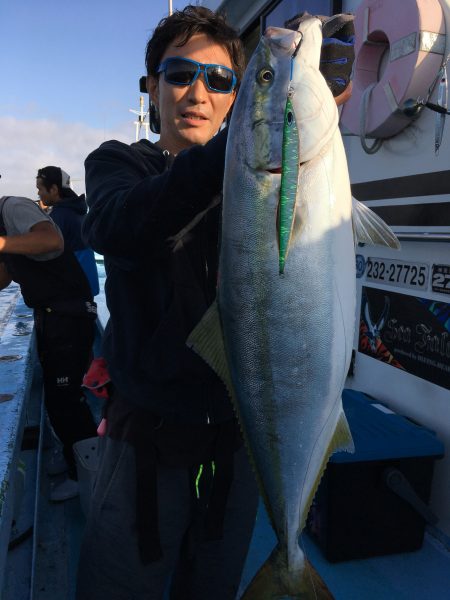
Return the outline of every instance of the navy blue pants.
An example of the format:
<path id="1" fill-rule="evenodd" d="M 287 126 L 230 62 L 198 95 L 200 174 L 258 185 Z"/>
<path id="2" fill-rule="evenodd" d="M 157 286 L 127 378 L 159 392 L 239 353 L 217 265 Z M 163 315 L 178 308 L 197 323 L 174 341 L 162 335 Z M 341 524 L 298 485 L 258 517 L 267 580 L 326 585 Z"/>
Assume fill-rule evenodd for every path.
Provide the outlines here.
<path id="1" fill-rule="evenodd" d="M 105 448 L 96 484 L 81 551 L 77 587 L 77 600 L 163 600 L 171 584 L 170 600 L 235 600 L 256 517 L 258 494 L 254 476 L 244 448 L 239 449 L 234 456 L 234 475 L 226 506 L 223 540 L 203 541 L 195 536 L 195 523 L 198 518 L 195 497 L 192 493 L 192 473 L 188 468 L 157 466 L 158 520 L 159 534 L 163 555 L 161 559 L 146 565 L 141 564 L 138 548 L 138 534 L 136 524 L 136 461 L 134 448 L 125 442 L 105 438 Z"/>

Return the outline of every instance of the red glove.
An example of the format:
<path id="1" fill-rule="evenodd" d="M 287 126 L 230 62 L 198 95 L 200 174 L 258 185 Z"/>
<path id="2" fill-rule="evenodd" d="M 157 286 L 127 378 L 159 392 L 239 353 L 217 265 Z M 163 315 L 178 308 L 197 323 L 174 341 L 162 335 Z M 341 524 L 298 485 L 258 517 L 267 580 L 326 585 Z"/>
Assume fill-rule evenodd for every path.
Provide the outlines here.
<path id="1" fill-rule="evenodd" d="M 82 385 L 91 391 L 96 397 L 107 399 L 109 395 L 108 385 L 111 381 L 107 368 L 106 362 L 104 358 L 100 357 L 93 360 L 87 372 L 83 378 L 83 382 Z"/>

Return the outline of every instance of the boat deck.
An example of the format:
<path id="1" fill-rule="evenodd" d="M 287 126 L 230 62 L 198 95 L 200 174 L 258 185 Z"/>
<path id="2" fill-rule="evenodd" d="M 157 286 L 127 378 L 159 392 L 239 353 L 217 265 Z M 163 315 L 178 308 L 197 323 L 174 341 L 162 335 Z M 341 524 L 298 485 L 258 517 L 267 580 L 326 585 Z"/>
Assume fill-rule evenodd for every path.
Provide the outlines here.
<path id="1" fill-rule="evenodd" d="M 336 600 L 450 600 L 450 553 L 443 545 L 430 535 L 426 534 L 423 547 L 420 551 L 361 560 L 350 561 L 332 564 L 325 559 L 320 550 L 307 534 L 302 536 L 302 544 L 310 561 L 321 575 Z M 43 477 L 39 525 L 38 553 L 35 567 L 33 600 L 74 600 L 75 577 L 84 519 L 78 498 L 54 505 L 43 498 L 49 489 L 48 477 Z M 243 576 L 239 597 L 275 545 L 275 538 L 264 509 L 261 505 Z M 31 539 L 9 553 L 6 584 L 2 600 L 24 600 L 29 598 L 29 572 L 24 567 L 28 562 L 32 544 Z"/>
<path id="2" fill-rule="evenodd" d="M 20 360 L 2 365 L 4 375 L 13 376 L 18 380 L 16 392 L 5 377 L 0 384 L 0 390 L 4 395 L 0 404 L 0 421 L 2 428 L 0 439 L 0 466 L 2 470 L 0 505 L 0 600 L 74 600 L 75 577 L 84 523 L 84 518 L 78 498 L 54 505 L 48 501 L 51 478 L 47 476 L 45 466 L 51 452 L 40 412 L 41 398 L 39 376 L 34 373 L 31 384 L 26 385 L 21 360 L 33 364 L 32 348 L 33 344 L 26 309 L 12 288 L 4 297 L 8 300 L 6 309 L 0 312 L 1 354 L 23 356 Z M 422 550 L 409 553 L 335 563 L 328 562 L 318 547 L 306 534 L 302 536 L 302 544 L 308 558 L 323 578 L 336 600 L 450 600 L 450 553 L 449 548 L 427 532 Z M 274 547 L 275 538 L 262 504 L 259 510 L 255 529 L 243 575 L 239 597 Z M 25 487 L 19 514 L 11 529 L 11 505 L 15 495 L 8 494 L 19 460 L 24 463 Z M 101 306 L 100 317 L 105 323 L 106 307 Z M 14 542 L 7 553 L 5 549 L 13 538 Z M 20 425 L 24 434 L 17 433 Z"/>
<path id="3" fill-rule="evenodd" d="M 324 580 L 336 600 L 450 600 L 450 551 L 429 534 L 425 535 L 424 545 L 420 551 L 360 560 L 331 563 L 325 559 L 321 551 L 308 535 L 304 534 L 302 538 L 302 545 L 308 558 Z M 275 537 L 264 509 L 261 505 L 257 518 L 257 522 L 243 575 L 241 590 L 245 588 L 259 567 L 269 555 L 275 544 Z"/>

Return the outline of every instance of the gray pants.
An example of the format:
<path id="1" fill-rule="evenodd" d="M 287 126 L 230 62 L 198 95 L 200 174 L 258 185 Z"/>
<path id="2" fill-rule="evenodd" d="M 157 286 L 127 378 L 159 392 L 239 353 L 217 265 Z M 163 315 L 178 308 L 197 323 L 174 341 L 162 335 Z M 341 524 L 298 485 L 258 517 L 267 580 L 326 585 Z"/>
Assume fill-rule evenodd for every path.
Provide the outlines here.
<path id="1" fill-rule="evenodd" d="M 159 521 L 159 533 L 163 555 L 158 561 L 143 566 L 139 558 L 136 522 L 136 481 L 134 448 L 128 444 L 106 438 L 104 452 L 95 488 L 81 551 L 76 600 L 162 600 L 171 580 L 177 579 L 170 598 L 188 600 L 235 600 L 254 525 L 258 501 L 257 487 L 244 447 L 234 454 L 234 476 L 226 507 L 223 540 L 196 542 L 190 553 L 189 565 L 184 559 L 182 550 L 186 545 L 185 535 L 195 519 L 194 502 L 188 469 L 159 466 L 157 476 Z"/>

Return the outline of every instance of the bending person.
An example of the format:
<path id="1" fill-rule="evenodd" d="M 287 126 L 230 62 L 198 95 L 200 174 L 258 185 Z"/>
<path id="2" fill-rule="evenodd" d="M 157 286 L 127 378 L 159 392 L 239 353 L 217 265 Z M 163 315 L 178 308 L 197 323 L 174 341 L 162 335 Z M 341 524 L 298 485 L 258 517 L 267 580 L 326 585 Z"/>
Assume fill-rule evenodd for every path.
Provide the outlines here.
<path id="1" fill-rule="evenodd" d="M 69 250 L 73 251 L 88 278 L 93 296 L 99 294 L 99 283 L 97 267 L 93 250 L 87 246 L 82 238 L 81 231 L 82 223 L 87 211 L 87 206 L 84 194 L 78 196 L 71 188 L 70 176 L 59 167 L 48 166 L 38 170 L 36 181 L 40 203 L 50 210 L 51 217 L 61 230 L 64 240 L 65 247 Z"/>
<path id="2" fill-rule="evenodd" d="M 43 371 L 45 404 L 52 427 L 62 443 L 64 456 L 68 464 L 68 477 L 52 488 L 50 499 L 54 501 L 66 500 L 78 494 L 76 467 L 72 446 L 76 441 L 96 436 L 96 427 L 81 388 L 82 378 L 88 366 L 94 335 L 96 311 L 88 281 L 73 253 L 65 249 L 62 235 L 49 216 L 40 209 L 35 202 L 27 198 L 10 196 L 0 198 L 0 289 L 5 289 L 13 280 L 19 284 L 25 303 L 34 310 L 35 325 L 39 360 Z"/>

